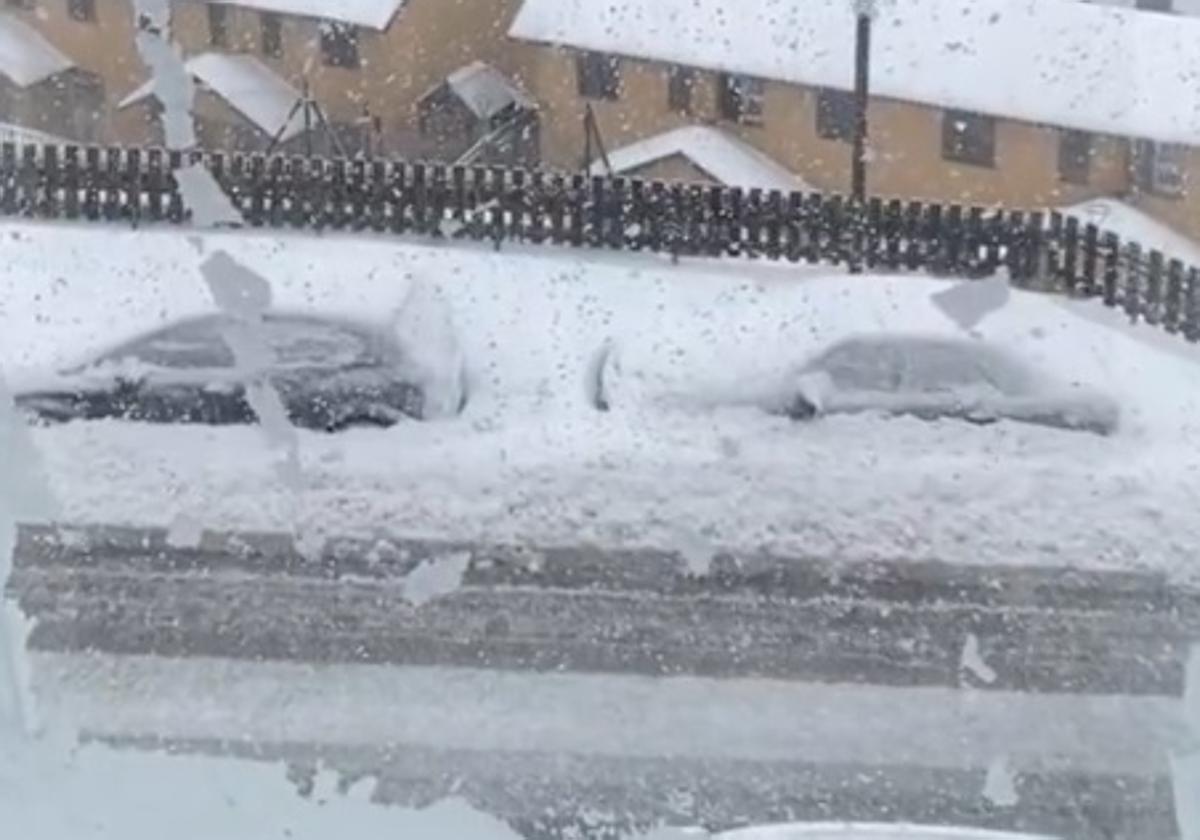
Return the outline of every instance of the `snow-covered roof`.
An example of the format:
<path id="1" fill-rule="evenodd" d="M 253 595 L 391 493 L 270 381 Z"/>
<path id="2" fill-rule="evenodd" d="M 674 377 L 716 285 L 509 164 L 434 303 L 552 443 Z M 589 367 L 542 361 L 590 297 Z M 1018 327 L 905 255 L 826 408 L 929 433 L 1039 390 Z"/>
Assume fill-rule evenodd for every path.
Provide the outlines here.
<path id="1" fill-rule="evenodd" d="M 205 53 L 189 59 L 185 65 L 193 77 L 265 133 L 274 136 L 287 121 L 287 126 L 279 138 L 284 142 L 302 133 L 304 129 L 303 114 L 299 112 L 288 116 L 302 94 L 267 66 L 251 56 L 238 54 Z M 118 107 L 124 108 L 153 94 L 153 82 L 147 82 L 121 100 Z"/>
<path id="2" fill-rule="evenodd" d="M 1036 0 L 893 0 L 881 3 L 873 38 L 872 84 L 875 95 L 1097 132 L 1200 145 L 1200 19 L 1154 14 L 1075 2 Z M 852 0 L 628 0 L 526 0 L 509 31 L 516 38 L 739 73 L 800 84 L 851 90 L 853 75 L 855 24 Z"/>
<path id="3" fill-rule="evenodd" d="M 74 67 L 74 63 L 33 28 L 13 15 L 0 13 L 0 75 L 21 87 L 27 87 Z"/>
<path id="4" fill-rule="evenodd" d="M 331 20 L 379 30 L 385 30 L 406 0 L 191 0 L 191 2 L 217 3 L 225 5 L 235 5 L 266 12 Z"/>
<path id="5" fill-rule="evenodd" d="M 511 105 L 527 108 L 534 107 L 533 100 L 512 82 L 492 66 L 482 61 L 475 61 L 456 70 L 447 77 L 446 82 L 467 107 L 479 118 L 487 119 Z"/>
<path id="6" fill-rule="evenodd" d="M 655 162 L 678 155 L 684 157 L 714 180 L 722 184 L 747 188 L 777 189 L 783 191 L 808 190 L 808 186 L 796 175 L 760 151 L 730 134 L 709 126 L 684 126 L 633 143 L 610 152 L 608 158 L 614 172 L 621 173 L 639 169 Z M 604 174 L 603 161 L 595 161 L 591 167 L 594 174 Z"/>

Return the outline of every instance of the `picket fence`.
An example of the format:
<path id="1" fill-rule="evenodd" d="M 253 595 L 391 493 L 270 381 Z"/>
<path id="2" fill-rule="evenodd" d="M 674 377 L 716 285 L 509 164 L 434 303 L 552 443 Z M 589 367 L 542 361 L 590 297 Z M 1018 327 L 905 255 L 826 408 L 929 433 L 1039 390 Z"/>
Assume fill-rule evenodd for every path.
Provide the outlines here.
<path id="1" fill-rule="evenodd" d="M 1102 300 L 1107 305 L 1193 341 L 1200 341 L 1200 269 L 1067 215 L 873 197 L 861 205 L 835 194 L 784 192 L 506 168 L 393 161 L 167 151 L 160 149 L 0 144 L 0 215 L 128 224 L 188 223 L 190 216 L 173 173 L 184 166 L 206 166 L 248 226 L 308 230 L 347 230 L 491 240 L 497 247 L 514 242 L 662 253 L 678 257 L 735 257 L 839 266 L 858 271 L 922 271 L 941 276 L 989 277 L 1004 270 L 1018 287 Z"/>

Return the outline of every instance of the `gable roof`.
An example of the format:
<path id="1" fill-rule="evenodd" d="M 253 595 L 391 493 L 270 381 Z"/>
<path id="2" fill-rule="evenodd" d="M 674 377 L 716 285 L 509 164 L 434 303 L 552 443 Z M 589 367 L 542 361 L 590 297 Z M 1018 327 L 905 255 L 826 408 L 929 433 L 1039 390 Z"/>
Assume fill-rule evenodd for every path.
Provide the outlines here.
<path id="1" fill-rule="evenodd" d="M 477 118 L 486 119 L 513 105 L 523 108 L 534 108 L 533 100 L 494 67 L 482 61 L 475 61 L 460 68 L 447 76 L 446 83 L 455 94 Z"/>
<path id="2" fill-rule="evenodd" d="M 302 94 L 267 66 L 251 56 L 240 54 L 206 53 L 190 58 L 184 66 L 195 79 L 226 102 L 267 135 L 274 136 L 287 121 L 287 125 L 280 137 L 281 141 L 286 141 L 304 133 L 303 113 L 290 114 L 292 109 Z M 117 107 L 124 108 L 153 94 L 153 81 L 146 83 L 122 99 Z"/>
<path id="3" fill-rule="evenodd" d="M 718 183 L 730 186 L 790 192 L 810 189 L 799 177 L 760 151 L 731 135 L 712 127 L 696 125 L 678 128 L 641 140 L 613 151 L 607 156 L 615 174 L 629 172 L 674 156 L 682 156 Z M 592 174 L 604 174 L 603 161 L 592 163 Z"/>
<path id="4" fill-rule="evenodd" d="M 264 12 L 329 20 L 379 30 L 386 30 L 405 0 L 192 0 L 190 1 L 240 6 Z"/>
<path id="5" fill-rule="evenodd" d="M 1096 132 L 1200 144 L 1200 19 L 1098 6 L 1073 0 L 892 0 L 882 3 L 873 31 L 872 90 L 878 96 Z M 810 86 L 852 90 L 855 24 L 852 0 L 584 0 L 525 0 L 509 32 L 521 39 L 756 76 Z"/>
<path id="6" fill-rule="evenodd" d="M 45 80 L 50 77 L 75 67 L 74 63 L 33 28 L 15 16 L 7 13 L 0 13 L 0 75 L 20 87 L 27 87 Z"/>

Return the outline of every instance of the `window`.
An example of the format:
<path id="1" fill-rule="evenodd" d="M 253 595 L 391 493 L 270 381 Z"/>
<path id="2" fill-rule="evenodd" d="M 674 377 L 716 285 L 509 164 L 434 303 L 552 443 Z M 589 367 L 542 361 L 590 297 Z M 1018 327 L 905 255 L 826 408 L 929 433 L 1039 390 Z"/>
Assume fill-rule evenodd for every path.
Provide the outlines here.
<path id="1" fill-rule="evenodd" d="M 356 26 L 325 20 L 320 27 L 322 53 L 326 65 L 351 69 L 360 67 L 359 44 L 359 34 Z"/>
<path id="2" fill-rule="evenodd" d="M 1163 143 L 1147 140 L 1141 140 L 1136 143 L 1134 153 L 1135 178 L 1138 186 L 1143 191 L 1166 197 L 1179 197 L 1184 193 L 1187 147 L 1177 144 Z"/>
<path id="3" fill-rule="evenodd" d="M 67 7 L 69 17 L 77 21 L 86 22 L 94 22 L 97 17 L 95 0 L 68 0 Z"/>
<path id="4" fill-rule="evenodd" d="M 279 57 L 283 54 L 282 31 L 282 19 L 278 14 L 263 12 L 260 17 L 260 48 L 263 55 L 269 57 Z"/>
<path id="5" fill-rule="evenodd" d="M 680 66 L 673 66 L 670 70 L 668 82 L 668 103 L 671 111 L 690 112 L 692 104 L 692 100 L 695 77 L 695 73 L 692 68 Z"/>
<path id="6" fill-rule="evenodd" d="M 1092 136 L 1089 132 L 1070 130 L 1060 132 L 1058 165 L 1060 178 L 1067 183 L 1078 184 L 1086 184 L 1089 179 L 1092 150 Z"/>
<path id="7" fill-rule="evenodd" d="M 579 55 L 577 61 L 578 88 L 581 96 L 592 99 L 607 99 L 612 100 L 618 98 L 620 83 L 619 63 L 617 58 L 603 53 L 586 52 Z"/>
<path id="8" fill-rule="evenodd" d="M 7 0 L 6 7 L 21 9 L 32 9 L 35 5 L 35 0 Z"/>
<path id="9" fill-rule="evenodd" d="M 228 7 L 215 3 L 209 3 L 207 7 L 209 38 L 210 45 L 215 47 L 224 48 L 228 46 Z"/>
<path id="10" fill-rule="evenodd" d="M 764 104 L 765 84 L 762 79 L 749 76 L 733 74 L 722 74 L 720 81 L 720 107 L 722 116 L 727 119 L 747 123 L 757 123 L 762 121 L 764 114 Z"/>
<path id="11" fill-rule="evenodd" d="M 943 156 L 946 160 L 978 166 L 991 167 L 995 165 L 995 121 L 994 117 L 963 111 L 946 111 L 943 117 Z"/>
<path id="12" fill-rule="evenodd" d="M 818 92 L 816 122 L 818 135 L 822 138 L 830 140 L 853 141 L 857 116 L 857 111 L 855 97 L 851 92 L 823 89 Z"/>

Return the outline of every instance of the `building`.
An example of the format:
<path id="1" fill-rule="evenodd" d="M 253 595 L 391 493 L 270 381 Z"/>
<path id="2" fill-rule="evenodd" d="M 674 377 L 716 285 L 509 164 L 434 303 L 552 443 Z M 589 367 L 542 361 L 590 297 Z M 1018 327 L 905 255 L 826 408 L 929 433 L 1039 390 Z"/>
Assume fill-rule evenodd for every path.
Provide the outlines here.
<path id="1" fill-rule="evenodd" d="M 1014 2 L 1010 0 L 907 0 L 883 5 L 874 27 L 869 191 L 875 194 L 1024 207 L 1073 204 L 1101 195 L 1122 196 L 1191 235 L 1200 237 L 1200 189 L 1188 191 L 1189 173 L 1200 173 L 1200 20 L 1068 2 Z M 542 157 L 554 167 L 577 168 L 595 162 L 594 147 L 619 148 L 688 126 L 710 126 L 739 139 L 820 190 L 848 190 L 853 122 L 854 6 L 844 0 L 810 0 L 792 5 L 766 0 L 653 0 L 596 3 L 591 0 L 525 0 L 509 31 L 518 46 L 519 78 L 542 108 Z"/>
<path id="2" fill-rule="evenodd" d="M 145 74 L 133 45 L 133 17 L 128 0 L 101 3 L 96 0 L 64 0 L 53 2 L 30 0 L 6 0 L 0 8 L 0 124 L 43 132 L 55 137 L 82 142 L 103 142 L 120 135 L 112 95 L 140 81 Z"/>
<path id="3" fill-rule="evenodd" d="M 517 0 L 357 0 L 353 2 L 326 0 L 173 0 L 173 35 L 193 62 L 199 60 L 197 80 L 226 104 L 202 103 L 198 108 L 202 142 L 225 147 L 260 148 L 268 145 L 275 132 L 295 133 L 297 125 L 284 126 L 291 107 L 278 107 L 284 99 L 310 101 L 320 112 L 309 115 L 313 124 L 327 119 L 330 131 L 318 128 L 320 152 L 335 144 L 349 152 L 412 157 L 446 156 L 447 150 L 466 151 L 497 128 L 496 121 L 535 108 L 505 75 L 511 68 L 503 25 L 514 13 Z M 450 112 L 463 103 L 454 92 L 486 87 L 491 97 L 471 120 L 435 116 L 439 104 Z M 258 96 L 259 108 L 237 101 L 235 93 Z M 488 67 L 480 72 L 477 61 Z"/>
<path id="4" fill-rule="evenodd" d="M 271 0 L 171 0 L 172 34 L 198 87 L 194 110 L 199 145 L 211 148 L 358 153 L 413 157 L 445 157 L 456 154 L 529 160 L 537 157 L 536 105 L 510 78 L 512 49 L 504 33 L 518 0 Z M 158 143 L 163 140 L 153 88 L 135 45 L 138 22 L 133 0 L 5 0 L 0 10 L 0 124 L 9 123 L 71 139 L 91 142 Z M 41 118 L 52 98 L 46 89 L 19 91 L 46 80 L 25 81 L 7 44 L 20 42 L 25 53 L 36 43 L 44 54 L 39 65 L 53 70 L 51 84 L 70 93 L 68 111 L 80 114 L 85 92 L 95 104 L 92 122 L 80 126 L 58 113 Z M 20 84 L 7 76 L 5 65 L 22 78 Z"/>

